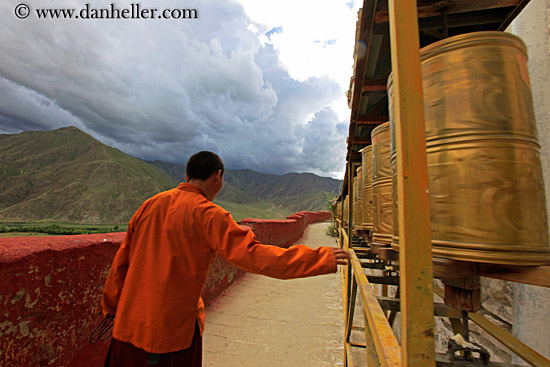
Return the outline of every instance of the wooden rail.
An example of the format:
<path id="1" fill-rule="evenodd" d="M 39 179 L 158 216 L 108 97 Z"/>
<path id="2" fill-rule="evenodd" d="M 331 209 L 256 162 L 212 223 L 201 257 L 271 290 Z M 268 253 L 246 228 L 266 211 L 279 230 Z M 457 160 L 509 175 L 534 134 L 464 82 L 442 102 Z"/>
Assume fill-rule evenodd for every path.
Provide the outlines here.
<path id="1" fill-rule="evenodd" d="M 354 366 L 351 351 L 353 347 L 365 347 L 367 362 L 375 365 L 391 367 L 403 366 L 402 348 L 398 343 L 384 309 L 390 310 L 394 313 L 400 311 L 401 305 L 398 297 L 393 299 L 377 296 L 369 278 L 378 283 L 396 285 L 395 276 L 369 276 L 364 273 L 365 266 L 359 257 L 372 261 L 374 257 L 366 248 L 355 248 L 350 244 L 348 236 L 341 220 L 336 220 L 338 237 L 337 242 L 339 246 L 348 250 L 350 254 L 350 263 L 342 269 L 342 273 L 345 329 L 345 358 L 347 367 Z M 467 312 L 468 319 L 476 324 L 531 366 L 538 367 L 545 367 L 550 366 L 550 360 L 546 358 L 480 314 L 473 312 Z M 459 323 L 458 327 L 454 327 L 455 332 L 461 333 L 461 311 L 441 304 L 433 304 L 434 311 L 433 315 L 446 318 Z M 365 319 L 365 328 L 352 325 L 355 312 L 356 296 L 359 295 Z M 351 330 L 360 330 L 365 332 L 366 345 L 359 345 L 350 341 Z M 434 284 L 433 292 L 444 299 L 445 297 L 444 289 Z M 489 366 L 503 366 L 500 364 L 491 362 Z M 439 359 L 437 365 L 441 365 Z"/>
<path id="2" fill-rule="evenodd" d="M 377 356 L 381 366 L 386 367 L 401 367 L 401 349 L 384 313 L 368 280 L 354 251 L 350 249 L 350 261 L 354 277 L 354 285 L 359 290 L 363 307 L 366 317 L 365 327 L 367 337 L 372 337 L 372 342 L 375 347 Z M 375 351 L 367 350 L 367 354 L 371 354 Z"/>
<path id="3" fill-rule="evenodd" d="M 346 232 L 342 227 L 337 230 L 339 234 L 338 241 L 340 247 L 347 249 L 350 255 L 350 262 L 342 272 L 343 288 L 346 345 L 345 352 L 346 366 L 353 366 L 351 351 L 352 344 L 349 339 L 353 325 L 353 319 L 357 292 L 359 294 L 365 318 L 365 330 L 367 361 L 383 367 L 401 367 L 401 349 L 392 329 L 368 279 L 363 270 L 362 264 L 350 243 Z M 338 226 L 342 223 L 337 221 Z"/>

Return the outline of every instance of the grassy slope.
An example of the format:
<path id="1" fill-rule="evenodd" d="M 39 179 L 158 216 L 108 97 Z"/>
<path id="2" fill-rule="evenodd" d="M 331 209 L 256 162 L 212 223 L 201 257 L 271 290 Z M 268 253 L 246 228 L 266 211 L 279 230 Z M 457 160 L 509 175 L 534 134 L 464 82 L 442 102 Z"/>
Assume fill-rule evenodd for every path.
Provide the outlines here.
<path id="1" fill-rule="evenodd" d="M 292 213 L 303 210 L 310 210 L 314 211 L 327 210 L 327 201 L 331 200 L 338 195 L 341 181 L 324 177 L 320 177 L 310 173 L 292 173 L 284 175 L 274 175 L 257 172 L 250 170 L 244 169 L 242 170 L 227 170 L 224 179 L 224 186 L 218 197 L 218 201 L 234 204 L 241 204 L 252 209 L 261 208 L 266 201 L 275 213 Z M 185 169 L 184 165 L 176 165 L 157 161 L 151 163 L 177 178 L 183 178 Z"/>
<path id="2" fill-rule="evenodd" d="M 159 192 L 175 187 L 177 182 L 165 173 L 143 161 L 131 157 L 94 139 L 76 128 L 64 128 L 50 132 L 26 132 L 16 135 L 0 135 L 0 207 L 0 220 L 10 220 L 55 221 L 79 223 L 126 223 L 137 208 L 149 197 Z"/>
<path id="3" fill-rule="evenodd" d="M 31 131 L 15 135 L 0 135 L 0 221 L 16 221 L 126 224 L 131 216 L 144 200 L 157 193 L 174 187 L 185 178 L 185 165 L 160 162 L 144 162 L 105 145 L 74 127 L 70 127 L 47 132 Z M 326 200 L 337 195 L 340 181 L 308 174 L 289 174 L 281 176 L 266 174 L 248 170 L 227 170 L 224 187 L 216 202 L 230 212 L 237 221 L 247 217 L 279 219 L 299 210 L 326 210 Z"/>
<path id="4" fill-rule="evenodd" d="M 241 204 L 219 200 L 216 199 L 214 202 L 225 209 L 230 212 L 234 220 L 239 221 L 246 218 L 278 219 L 284 219 L 292 213 L 292 212 L 279 208 L 273 207 L 269 202 L 258 202 L 251 204 Z"/>

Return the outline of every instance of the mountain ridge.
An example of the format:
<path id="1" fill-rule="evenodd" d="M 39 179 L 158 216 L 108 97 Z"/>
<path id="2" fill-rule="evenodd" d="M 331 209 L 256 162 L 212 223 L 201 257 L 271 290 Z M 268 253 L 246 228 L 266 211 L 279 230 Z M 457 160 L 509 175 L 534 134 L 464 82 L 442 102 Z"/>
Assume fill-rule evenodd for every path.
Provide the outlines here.
<path id="1" fill-rule="evenodd" d="M 157 193 L 176 187 L 185 178 L 185 165 L 159 161 L 148 162 L 128 155 L 115 148 L 109 147 L 74 126 L 50 131 L 27 131 L 17 134 L 0 134 L 0 221 L 50 221 L 97 224 L 101 223 L 118 224 L 126 223 L 138 207 L 147 199 Z M 215 201 L 232 212 L 237 219 L 247 216 L 247 212 L 279 218 L 300 210 L 325 210 L 327 200 L 336 196 L 340 185 L 340 181 L 307 173 L 291 173 L 279 176 L 247 170 L 229 170 L 225 172 L 224 188 Z"/>
<path id="2" fill-rule="evenodd" d="M 83 223 L 124 223 L 152 192 L 159 192 L 172 188 L 176 183 L 174 179 L 162 171 L 141 160 L 131 157 L 116 149 L 103 144 L 77 128 L 69 127 L 46 132 L 36 131 L 27 131 L 13 135 L 0 134 L 0 220 L 8 221 L 53 221 Z"/>
<path id="3" fill-rule="evenodd" d="M 321 177 L 311 173 L 289 173 L 282 175 L 277 175 L 259 172 L 248 169 L 242 169 L 236 170 L 226 169 L 224 176 L 224 185 L 220 193 L 215 201 L 225 201 L 242 204 L 266 201 L 275 207 L 286 209 L 288 214 L 303 210 L 318 211 L 327 209 L 326 203 L 338 195 L 342 181 L 326 177 Z M 162 169 L 176 179 L 181 179 L 185 177 L 185 166 L 181 164 L 171 164 L 159 161 L 149 162 Z"/>

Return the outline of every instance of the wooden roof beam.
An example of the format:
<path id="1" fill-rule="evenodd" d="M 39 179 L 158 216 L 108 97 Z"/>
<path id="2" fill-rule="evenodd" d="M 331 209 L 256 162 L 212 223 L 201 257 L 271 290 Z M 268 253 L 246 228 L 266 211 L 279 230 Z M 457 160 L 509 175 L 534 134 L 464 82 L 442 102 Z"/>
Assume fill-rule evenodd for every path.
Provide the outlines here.
<path id="1" fill-rule="evenodd" d="M 387 90 L 387 80 L 385 79 L 371 79 L 369 80 L 364 80 L 361 91 L 362 93 L 367 92 L 378 91 L 382 91 L 386 92 Z"/>
<path id="2" fill-rule="evenodd" d="M 354 91 L 351 97 L 351 111 L 350 132 L 349 136 L 355 136 L 355 122 L 358 118 L 361 96 L 362 85 L 365 77 L 366 62 L 371 51 L 371 47 L 366 47 L 366 54 L 358 54 L 356 60 L 354 75 L 355 76 Z M 361 13 L 359 31 L 359 38 L 355 40 L 357 45 L 359 43 L 366 45 L 370 45 L 372 32 L 374 14 L 377 6 L 378 0 L 363 0 L 363 5 Z M 350 160 L 352 151 L 351 147 L 348 144 L 347 160 Z"/>
<path id="3" fill-rule="evenodd" d="M 387 122 L 390 118 L 386 116 L 378 116 L 374 117 L 370 116 L 359 116 L 358 120 L 356 121 L 356 125 L 378 125 L 382 123 Z"/>
<path id="4" fill-rule="evenodd" d="M 356 144 L 369 145 L 371 144 L 371 139 L 367 137 L 365 138 L 355 138 L 352 140 L 352 144 Z"/>
<path id="5" fill-rule="evenodd" d="M 424 18 L 441 16 L 442 9 L 446 9 L 449 15 L 452 14 L 483 11 L 510 7 L 519 7 L 524 8 L 526 1 L 522 0 L 487 0 L 483 1 L 475 0 L 468 0 L 454 1 L 446 0 L 435 2 L 419 0 L 417 5 L 418 15 L 419 19 Z M 374 17 L 374 23 L 385 23 L 389 22 L 389 14 L 386 1 L 381 3 Z"/>

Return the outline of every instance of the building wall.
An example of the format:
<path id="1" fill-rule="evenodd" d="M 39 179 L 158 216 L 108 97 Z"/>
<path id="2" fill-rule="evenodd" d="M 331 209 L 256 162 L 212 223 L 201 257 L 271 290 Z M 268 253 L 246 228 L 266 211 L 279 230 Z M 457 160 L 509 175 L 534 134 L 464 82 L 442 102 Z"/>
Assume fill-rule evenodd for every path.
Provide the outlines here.
<path id="1" fill-rule="evenodd" d="M 541 145 L 541 156 L 546 195 L 546 207 L 550 209 L 550 0 L 532 0 L 511 25 L 511 32 L 522 38 L 526 45 L 528 50 L 529 59 L 528 63 L 539 138 Z M 550 288 L 545 288 L 515 283 L 513 283 L 513 334 L 519 339 L 546 357 L 550 358 L 550 308 Z M 515 356 L 513 363 L 519 363 L 523 362 Z"/>
<path id="2" fill-rule="evenodd" d="M 108 346 L 108 342 L 89 343 L 89 337 L 102 319 L 100 302 L 103 285 L 108 274 L 112 260 L 126 233 L 46 237 L 0 238 L 0 357 L 0 366 L 12 367 L 41 366 L 76 366 L 81 367 L 102 365 Z M 247 219 L 245 224 L 255 230 L 259 241 L 269 244 L 287 247 L 301 237 L 308 224 L 330 220 L 331 212 L 299 212 L 284 220 L 263 220 Z M 206 304 L 219 294 L 244 272 L 217 257 L 210 270 L 202 296 Z"/>

